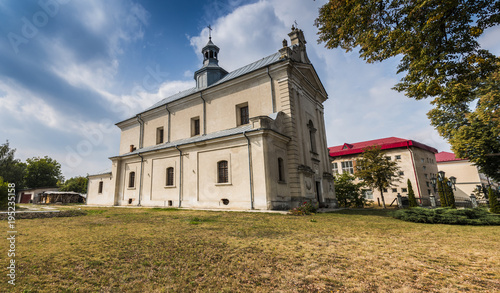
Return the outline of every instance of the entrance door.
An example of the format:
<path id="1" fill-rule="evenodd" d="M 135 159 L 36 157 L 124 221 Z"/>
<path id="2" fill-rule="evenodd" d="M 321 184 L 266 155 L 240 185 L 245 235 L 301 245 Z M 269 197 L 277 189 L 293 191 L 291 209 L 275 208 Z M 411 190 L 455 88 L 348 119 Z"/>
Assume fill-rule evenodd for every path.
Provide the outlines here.
<path id="1" fill-rule="evenodd" d="M 321 203 L 321 185 L 320 181 L 316 181 L 316 198 L 318 203 Z"/>

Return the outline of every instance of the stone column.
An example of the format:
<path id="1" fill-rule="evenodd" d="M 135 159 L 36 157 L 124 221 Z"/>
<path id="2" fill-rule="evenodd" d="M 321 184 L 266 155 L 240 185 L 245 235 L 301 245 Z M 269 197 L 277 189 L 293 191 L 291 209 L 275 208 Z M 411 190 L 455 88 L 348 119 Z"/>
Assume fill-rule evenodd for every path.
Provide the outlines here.
<path id="1" fill-rule="evenodd" d="M 431 209 L 432 208 L 436 208 L 436 200 L 434 195 L 432 193 L 429 198 L 430 198 Z"/>
<path id="2" fill-rule="evenodd" d="M 398 207 L 402 209 L 403 207 L 402 198 L 399 192 L 397 195 L 397 197 Z"/>
<path id="3" fill-rule="evenodd" d="M 473 208 L 477 208 L 478 206 L 477 200 L 474 194 L 471 194 L 470 197 L 472 205 Z"/>

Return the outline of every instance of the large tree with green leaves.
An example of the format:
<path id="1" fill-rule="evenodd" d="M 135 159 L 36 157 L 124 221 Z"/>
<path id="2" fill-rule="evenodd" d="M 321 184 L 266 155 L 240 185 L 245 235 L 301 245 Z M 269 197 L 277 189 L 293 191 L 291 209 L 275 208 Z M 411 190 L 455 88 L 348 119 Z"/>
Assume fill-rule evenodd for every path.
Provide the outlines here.
<path id="1" fill-rule="evenodd" d="M 478 39 L 486 29 L 500 23 L 500 0 L 459 1 L 455 0 L 425 0 L 411 1 L 389 0 L 331 0 L 321 8 L 315 24 L 319 29 L 319 42 L 324 42 L 327 48 L 341 48 L 347 51 L 359 48 L 361 57 L 370 63 L 383 61 L 396 56 L 401 57 L 397 72 L 406 74 L 394 88 L 410 97 L 418 100 L 432 97 L 431 103 L 436 107 L 428 113 L 432 125 L 436 127 L 439 133 L 451 143 L 453 151 L 460 157 L 468 158 L 481 168 L 483 172 L 493 178 L 500 180 L 500 142 L 499 99 L 500 67 L 499 58 L 479 46 Z"/>
<path id="2" fill-rule="evenodd" d="M 55 187 L 60 182 L 64 179 L 61 172 L 61 165 L 55 160 L 47 156 L 43 157 L 44 158 L 36 157 L 26 160 L 27 162 L 26 174 L 25 181 L 27 186 L 31 188 L 46 187 Z"/>
<path id="3" fill-rule="evenodd" d="M 0 177 L 2 177 L 4 181 L 16 184 L 16 189 L 20 189 L 24 187 L 24 179 L 26 167 L 26 164 L 22 162 L 14 157 L 16 150 L 9 147 L 9 143 L 7 140 L 4 144 L 0 145 Z"/>
<path id="4" fill-rule="evenodd" d="M 74 177 L 67 180 L 62 184 L 60 186 L 60 190 L 63 191 L 72 191 L 84 194 L 88 193 L 87 192 L 87 188 L 88 180 L 86 177 L 78 176 L 79 177 Z"/>
<path id="5" fill-rule="evenodd" d="M 365 185 L 369 186 L 375 189 L 379 189 L 384 209 L 386 208 L 385 199 L 384 200 L 383 190 L 389 188 L 394 181 L 399 181 L 400 176 L 397 174 L 400 169 L 396 162 L 387 158 L 379 146 L 374 146 L 363 149 L 361 158 L 357 160 L 356 173 L 355 175 L 365 183 Z"/>

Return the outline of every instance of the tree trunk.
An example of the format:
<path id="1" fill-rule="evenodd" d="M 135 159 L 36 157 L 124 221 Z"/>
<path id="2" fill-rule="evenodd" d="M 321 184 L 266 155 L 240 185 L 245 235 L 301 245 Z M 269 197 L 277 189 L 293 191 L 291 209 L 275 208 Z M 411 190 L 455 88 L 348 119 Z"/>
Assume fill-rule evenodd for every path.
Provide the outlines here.
<path id="1" fill-rule="evenodd" d="M 384 210 L 385 209 L 386 209 L 385 199 L 384 198 L 383 194 L 383 190 L 384 189 L 380 188 L 381 197 Z"/>

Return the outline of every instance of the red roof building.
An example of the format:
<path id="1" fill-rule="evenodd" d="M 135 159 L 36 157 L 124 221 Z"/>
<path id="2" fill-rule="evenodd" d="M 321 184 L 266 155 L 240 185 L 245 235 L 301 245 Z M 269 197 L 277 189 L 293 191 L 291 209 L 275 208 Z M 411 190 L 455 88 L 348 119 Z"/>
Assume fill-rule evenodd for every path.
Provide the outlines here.
<path id="1" fill-rule="evenodd" d="M 420 198 L 421 205 L 430 205 L 429 196 L 434 193 L 431 183 L 431 178 L 437 174 L 437 168 L 435 156 L 438 151 L 434 148 L 416 141 L 395 137 L 386 138 L 354 143 L 345 143 L 341 145 L 330 147 L 329 152 L 331 158 L 334 175 L 347 172 L 355 175 L 357 158 L 361 156 L 365 148 L 373 146 L 379 146 L 384 152 L 388 159 L 398 161 L 400 181 L 393 182 L 393 186 L 383 191 L 386 204 L 390 204 L 397 196 L 398 193 L 403 196 L 407 196 L 408 189 L 406 184 L 409 178 L 417 198 Z M 376 201 L 381 200 L 379 190 L 365 190 L 365 196 L 369 199 Z"/>

